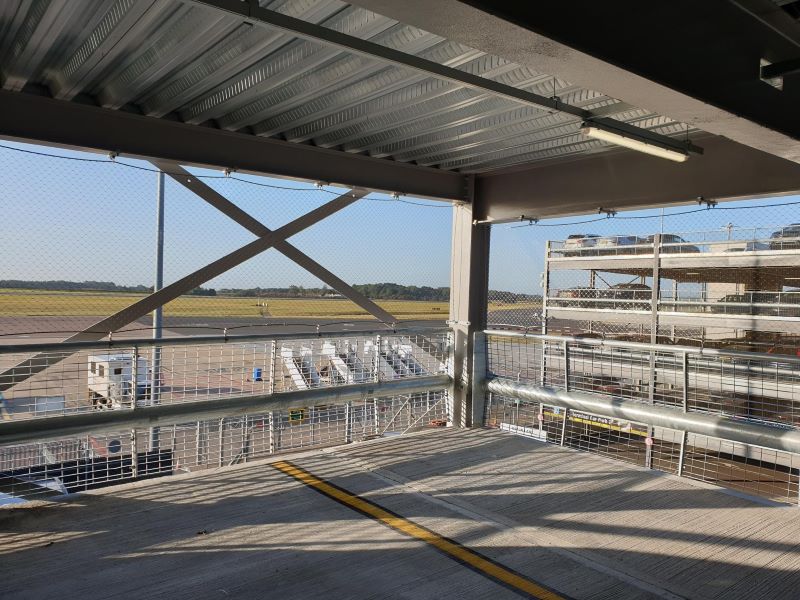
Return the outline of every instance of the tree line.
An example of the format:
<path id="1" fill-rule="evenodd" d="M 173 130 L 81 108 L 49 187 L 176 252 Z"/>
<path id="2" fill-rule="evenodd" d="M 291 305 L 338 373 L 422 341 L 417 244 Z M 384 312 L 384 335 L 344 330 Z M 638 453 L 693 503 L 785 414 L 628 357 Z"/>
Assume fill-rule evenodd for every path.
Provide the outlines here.
<path id="1" fill-rule="evenodd" d="M 106 281 L 87 281 L 79 282 L 60 280 L 27 281 L 23 280 L 0 280 L 0 288 L 9 289 L 43 290 L 52 291 L 91 291 L 133 293 L 151 293 L 154 287 L 141 285 L 126 286 Z M 215 289 L 198 287 L 190 291 L 188 295 L 211 296 L 216 296 L 217 293 Z"/>
<path id="2" fill-rule="evenodd" d="M 219 289 L 198 287 L 190 291 L 188 295 L 266 298 L 335 298 L 341 296 L 327 286 L 317 287 L 307 287 L 293 285 L 286 287 L 223 288 Z M 354 289 L 373 300 L 392 300 L 448 302 L 450 297 L 450 287 L 410 286 L 394 283 L 354 284 Z M 0 280 L 0 288 L 60 291 L 90 291 L 144 293 L 152 292 L 153 287 L 144 285 L 128 286 L 118 285 L 112 282 L 94 281 L 75 282 L 60 280 L 33 281 L 13 280 Z M 508 303 L 515 303 L 541 299 L 540 295 L 523 294 L 494 290 L 489 290 L 489 301 Z"/>

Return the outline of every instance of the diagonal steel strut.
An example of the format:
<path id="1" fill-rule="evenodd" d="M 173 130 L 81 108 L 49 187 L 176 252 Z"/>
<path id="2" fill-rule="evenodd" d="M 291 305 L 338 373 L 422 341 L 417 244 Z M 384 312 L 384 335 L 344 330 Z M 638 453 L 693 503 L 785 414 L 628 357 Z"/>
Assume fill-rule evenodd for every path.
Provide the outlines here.
<path id="1" fill-rule="evenodd" d="M 153 293 L 133 304 L 75 334 L 63 341 L 89 341 L 98 340 L 151 312 L 156 308 L 182 295 L 268 249 L 278 243 L 348 206 L 369 193 L 365 189 L 353 189 L 336 198 L 328 203 L 253 241 L 221 258 Z M 0 391 L 4 391 L 65 358 L 72 353 L 41 353 L 15 366 L 0 373 Z"/>
<path id="2" fill-rule="evenodd" d="M 230 201 L 175 162 L 163 160 L 150 160 L 153 165 L 240 225 L 260 238 L 272 232 L 269 228 Z M 348 284 L 288 242 L 284 241 L 273 244 L 275 249 L 385 324 L 390 325 L 396 323 L 396 318 Z"/>

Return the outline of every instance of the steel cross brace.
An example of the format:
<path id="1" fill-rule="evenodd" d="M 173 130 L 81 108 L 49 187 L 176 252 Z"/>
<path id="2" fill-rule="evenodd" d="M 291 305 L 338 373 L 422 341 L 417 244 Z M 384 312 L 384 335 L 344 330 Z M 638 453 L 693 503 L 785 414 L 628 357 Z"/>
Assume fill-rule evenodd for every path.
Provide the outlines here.
<path id="1" fill-rule="evenodd" d="M 368 194 L 366 189 L 352 189 L 324 205 L 313 210 L 274 231 L 268 233 L 192 273 L 168 285 L 110 316 L 73 335 L 63 341 L 91 341 L 98 340 L 151 312 L 156 308 L 182 295 L 229 270 L 346 207 Z M 70 352 L 39 353 L 15 366 L 0 373 L 0 391 L 4 391 L 68 357 Z"/>
<path id="2" fill-rule="evenodd" d="M 272 233 L 270 229 L 176 163 L 163 160 L 151 160 L 150 162 L 181 185 L 188 189 L 241 226 L 257 236 L 262 237 Z M 285 256 L 387 325 L 394 325 L 396 318 L 288 242 L 281 241 L 275 243 L 273 247 Z"/>

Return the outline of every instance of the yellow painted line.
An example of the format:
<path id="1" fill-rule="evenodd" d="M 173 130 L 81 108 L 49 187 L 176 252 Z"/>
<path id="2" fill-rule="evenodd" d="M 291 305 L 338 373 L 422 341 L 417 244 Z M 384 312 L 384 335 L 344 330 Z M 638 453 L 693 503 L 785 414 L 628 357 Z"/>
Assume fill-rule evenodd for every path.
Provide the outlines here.
<path id="1" fill-rule="evenodd" d="M 444 554 L 477 572 L 527 597 L 539 600 L 568 600 L 567 596 L 561 595 L 482 555 L 382 507 L 320 478 L 288 461 L 273 462 L 272 467 L 334 500 L 403 534 L 426 543 Z"/>

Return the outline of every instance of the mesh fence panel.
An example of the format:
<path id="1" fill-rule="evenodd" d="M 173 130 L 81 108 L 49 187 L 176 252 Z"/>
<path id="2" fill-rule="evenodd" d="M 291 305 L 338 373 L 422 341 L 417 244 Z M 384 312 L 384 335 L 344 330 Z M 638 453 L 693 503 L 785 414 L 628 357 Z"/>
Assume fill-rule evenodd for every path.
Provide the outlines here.
<path id="1" fill-rule="evenodd" d="M 487 376 L 567 391 L 608 396 L 614 399 L 663 406 L 674 410 L 714 415 L 784 430 L 799 428 L 795 380 L 800 364 L 793 360 L 720 351 L 708 356 L 684 349 L 595 340 L 552 340 L 529 334 L 526 338 L 507 333 L 487 335 Z M 800 458 L 796 454 L 663 428 L 490 393 L 487 397 L 484 425 L 533 438 L 607 456 L 640 466 L 698 479 L 782 502 L 797 503 Z"/>
<path id="2" fill-rule="evenodd" d="M 796 223 L 797 197 L 720 203 L 715 208 L 682 207 L 626 212 L 612 217 L 575 217 L 536 223 L 493 226 L 490 278 L 491 298 L 489 325 L 540 330 L 545 320 L 548 333 L 646 341 L 656 338 L 660 343 L 694 345 L 797 355 L 800 331 L 800 227 Z"/>
<path id="3" fill-rule="evenodd" d="M 442 426 L 448 419 L 448 398 L 445 390 L 432 390 L 425 393 L 393 397 L 370 398 L 344 405 L 303 407 L 258 414 L 199 421 L 159 428 L 143 428 L 95 433 L 49 442 L 0 446 L 0 501 L 44 500 L 65 494 L 131 481 L 233 465 L 285 452 L 333 446 L 385 436 L 402 434 L 426 428 Z"/>
<path id="4" fill-rule="evenodd" d="M 546 442 L 597 454 L 643 467 L 647 467 L 677 475 L 683 432 L 661 428 L 649 428 L 645 425 L 537 403 L 490 394 L 486 403 L 485 425 Z M 797 504 L 800 478 L 800 459 L 797 455 L 705 436 L 688 434 L 681 475 L 784 503 Z"/>
<path id="5" fill-rule="evenodd" d="M 655 350 L 635 343 L 608 343 L 598 340 L 556 340 L 534 336 L 518 337 L 499 335 L 489 335 L 487 342 L 488 375 L 535 385 L 543 385 L 578 392 L 607 394 L 622 399 L 681 409 L 685 406 L 686 411 L 724 416 L 782 428 L 800 428 L 800 391 L 797 384 L 800 366 L 796 359 L 720 351 L 707 355 L 697 350 L 655 346 Z M 568 384 L 565 366 L 568 357 L 569 363 Z"/>
<path id="6" fill-rule="evenodd" d="M 334 388 L 343 385 L 417 378 L 445 372 L 448 348 L 447 332 L 432 329 L 423 333 L 361 335 L 357 334 L 315 338 L 284 338 L 273 340 L 234 341 L 211 343 L 164 342 L 162 346 L 128 346 L 123 342 L 110 348 L 106 345 L 78 351 L 4 352 L 0 345 L 0 367 L 6 375 L 0 375 L 0 385 L 8 386 L 0 399 L 0 417 L 7 421 L 93 412 L 97 410 L 130 410 L 136 407 L 244 397 L 318 388 Z"/>
<path id="7" fill-rule="evenodd" d="M 56 340 L 82 330 L 144 298 L 153 286 L 156 250 L 156 209 L 158 173 L 151 163 L 5 142 L 0 148 L 0 167 L 7 175 L 2 194 L 5 206 L 0 252 L 9 259 L 0 273 L 0 333 L 4 338 L 48 334 Z M 447 320 L 450 237 L 452 212 L 448 203 L 372 194 L 291 237 L 289 243 L 390 313 L 399 326 L 415 320 Z M 350 322 L 375 320 L 373 316 L 323 281 L 323 272 L 312 274 L 275 249 L 269 249 L 165 303 L 164 314 L 168 334 L 191 334 L 288 324 L 312 333 L 317 326 L 334 328 Z M 190 175 L 164 178 L 164 285 L 168 285 L 255 240 L 257 236 L 218 211 L 180 183 L 185 179 L 197 181 L 273 230 L 336 198 L 346 190 L 234 173 L 192 169 Z M 152 327 L 149 312 L 115 330 L 144 332 Z"/>

